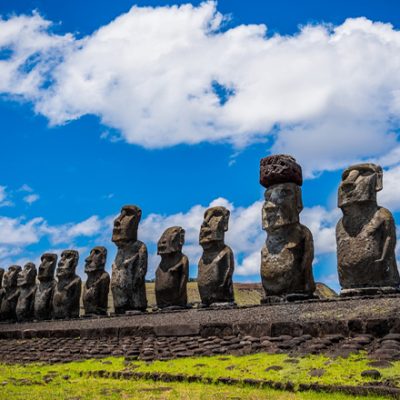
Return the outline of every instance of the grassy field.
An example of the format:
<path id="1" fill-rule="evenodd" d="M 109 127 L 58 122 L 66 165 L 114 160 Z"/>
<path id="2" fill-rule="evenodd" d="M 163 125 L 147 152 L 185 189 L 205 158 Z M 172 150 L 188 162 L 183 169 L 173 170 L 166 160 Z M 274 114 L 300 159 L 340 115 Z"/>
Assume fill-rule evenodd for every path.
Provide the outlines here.
<path id="1" fill-rule="evenodd" d="M 203 399 L 268 399 L 272 400 L 329 399 L 343 400 L 352 399 L 382 399 L 378 396 L 358 397 L 341 394 L 331 394 L 311 392 L 292 392 L 255 388 L 240 384 L 231 385 L 219 384 L 157 382 L 141 379 L 122 380 L 118 379 L 91 377 L 88 372 L 99 371 L 167 372 L 173 374 L 196 375 L 216 381 L 220 377 L 264 379 L 285 383 L 291 381 L 296 389 L 299 383 L 339 384 L 346 385 L 362 385 L 372 382 L 389 382 L 393 385 L 400 385 L 400 362 L 385 368 L 376 368 L 383 376 L 377 381 L 360 376 L 363 370 L 372 368 L 364 355 L 354 355 L 346 359 L 339 358 L 333 359 L 323 356 L 310 356 L 293 359 L 285 355 L 272 355 L 260 353 L 255 355 L 242 356 L 187 358 L 163 362 L 159 361 L 148 363 L 136 361 L 127 361 L 123 358 L 111 358 L 54 365 L 39 364 L 19 365 L 0 365 L 0 399 L 9 400 L 19 399 L 42 400 L 64 399 L 75 400 L 98 399 L 188 399 L 192 400 Z M 314 375 L 312 371 L 320 371 Z"/>

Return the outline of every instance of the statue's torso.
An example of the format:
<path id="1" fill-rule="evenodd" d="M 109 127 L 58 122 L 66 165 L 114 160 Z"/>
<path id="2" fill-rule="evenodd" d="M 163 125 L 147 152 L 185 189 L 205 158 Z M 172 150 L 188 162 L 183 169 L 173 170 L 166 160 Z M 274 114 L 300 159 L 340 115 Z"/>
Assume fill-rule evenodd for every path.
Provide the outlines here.
<path id="1" fill-rule="evenodd" d="M 210 257 L 205 250 L 199 262 L 198 269 L 198 276 L 197 280 L 200 296 L 203 303 L 222 302 L 234 302 L 232 277 L 234 265 L 233 264 L 233 253 L 229 246 L 225 246 L 221 251 Z M 229 276 L 228 280 L 225 280 L 226 276 Z"/>
<path id="2" fill-rule="evenodd" d="M 118 249 L 116 257 L 112 267 L 111 288 L 113 296 L 114 306 L 117 308 L 123 308 L 127 310 L 132 309 L 145 309 L 147 305 L 145 286 L 145 276 L 147 269 L 147 250 L 145 244 L 139 241 L 137 241 L 128 246 Z"/>
<path id="3" fill-rule="evenodd" d="M 389 232 L 387 227 L 393 224 L 391 215 L 389 211 L 382 208 L 378 208 L 373 217 L 356 232 L 346 229 L 346 223 L 348 223 L 345 216 L 338 222 L 336 231 L 339 280 L 341 284 L 342 288 L 347 288 L 369 286 L 389 286 L 400 283 L 395 260 L 395 255 L 393 249 L 383 261 L 377 261 L 381 259 L 386 239 L 389 235 L 393 235 L 392 240 L 395 240 L 394 232 Z"/>
<path id="4" fill-rule="evenodd" d="M 55 280 L 48 282 L 40 282 L 36 289 L 35 295 L 34 306 L 34 314 L 36 319 L 50 319 L 51 317 L 52 305 L 54 289 L 56 284 Z"/>
<path id="5" fill-rule="evenodd" d="M 308 287 L 307 283 L 308 275 L 303 265 L 304 257 L 309 257 L 307 253 L 309 247 L 307 241 L 311 237 L 311 233 L 308 234 L 308 229 L 299 223 L 293 230 L 289 231 L 287 237 L 281 236 L 276 239 L 272 233 L 268 235 L 266 243 L 263 247 L 261 253 L 261 274 L 263 286 L 267 295 L 280 295 L 294 293 L 301 293 L 307 291 Z"/>

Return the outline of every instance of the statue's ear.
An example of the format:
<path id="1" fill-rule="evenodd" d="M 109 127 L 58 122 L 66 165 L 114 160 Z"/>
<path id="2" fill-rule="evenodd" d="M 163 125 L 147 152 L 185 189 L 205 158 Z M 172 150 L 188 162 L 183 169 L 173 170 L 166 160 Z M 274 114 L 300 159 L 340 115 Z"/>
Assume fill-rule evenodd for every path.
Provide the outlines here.
<path id="1" fill-rule="evenodd" d="M 230 211 L 228 209 L 224 209 L 223 216 L 223 226 L 225 233 L 228 229 L 230 215 Z"/>
<path id="2" fill-rule="evenodd" d="M 182 228 L 181 227 L 179 234 L 179 242 L 181 246 L 183 246 L 185 241 L 185 230 Z"/>
<path id="3" fill-rule="evenodd" d="M 381 167 L 379 167 L 379 168 L 376 172 L 376 184 L 375 189 L 377 192 L 382 190 L 383 186 L 383 172 Z"/>
<path id="4" fill-rule="evenodd" d="M 303 210 L 303 206 L 302 197 L 301 187 L 297 186 L 296 193 L 296 205 L 298 213 L 299 213 Z"/>

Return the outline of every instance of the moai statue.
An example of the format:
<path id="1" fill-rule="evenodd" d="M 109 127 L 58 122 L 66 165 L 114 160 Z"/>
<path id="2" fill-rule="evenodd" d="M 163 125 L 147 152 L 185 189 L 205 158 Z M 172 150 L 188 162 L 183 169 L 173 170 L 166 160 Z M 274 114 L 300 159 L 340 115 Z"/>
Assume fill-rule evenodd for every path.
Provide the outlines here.
<path id="1" fill-rule="evenodd" d="M 146 245 L 137 239 L 137 235 L 138 227 L 142 212 L 139 207 L 132 205 L 127 205 L 122 207 L 120 214 L 115 220 L 113 229 L 112 240 L 118 249 L 112 268 L 111 288 L 112 292 L 115 311 L 116 314 L 123 314 L 127 312 L 140 311 L 145 311 L 147 307 L 147 303 L 145 283 L 145 276 L 147 271 L 148 255 Z"/>
<path id="2" fill-rule="evenodd" d="M 36 280 L 37 272 L 35 264 L 29 261 L 19 273 L 17 279 L 17 285 L 19 289 L 19 293 L 18 300 L 16 308 L 16 317 L 19 322 L 32 320 L 34 317 L 34 305 L 36 286 Z"/>
<path id="3" fill-rule="evenodd" d="M 1 307 L 1 303 L 4 296 L 4 289 L 2 284 L 3 278 L 3 277 L 5 270 L 2 268 L 0 268 L 0 309 Z"/>
<path id="4" fill-rule="evenodd" d="M 89 256 L 85 259 L 85 272 L 88 276 L 88 277 L 83 288 L 83 303 L 86 316 L 93 315 L 107 315 L 108 299 L 110 280 L 109 274 L 105 271 L 105 267 L 107 256 L 107 249 L 101 245 L 92 249 Z"/>
<path id="5" fill-rule="evenodd" d="M 315 284 L 312 271 L 312 263 L 314 255 L 312 235 L 308 228 L 299 223 L 299 215 L 303 208 L 301 191 L 302 179 L 302 171 L 300 166 L 293 157 L 286 155 L 273 155 L 260 160 L 260 182 L 266 189 L 264 196 L 265 200 L 262 211 L 262 227 L 267 233 L 267 238 L 261 252 L 261 273 L 262 283 L 265 294 L 262 303 L 271 303 L 285 301 L 291 301 L 312 298 L 315 290 Z"/>
<path id="6" fill-rule="evenodd" d="M 380 166 L 373 164 L 358 164 L 347 168 L 342 175 L 342 179 L 338 192 L 338 204 L 344 215 L 339 221 L 336 228 L 336 236 L 338 256 L 338 267 L 339 281 L 342 288 L 341 295 L 346 296 L 369 294 L 391 293 L 399 291 L 400 279 L 396 264 L 395 251 L 396 237 L 394 220 L 390 211 L 377 205 L 376 192 L 382 189 L 383 172 Z"/>
<path id="7" fill-rule="evenodd" d="M 205 211 L 204 218 L 200 231 L 199 242 L 203 249 L 203 253 L 200 259 L 198 267 L 198 287 L 201 299 L 202 306 L 234 305 L 234 297 L 232 277 L 234 270 L 234 257 L 231 248 L 224 243 L 224 239 L 225 233 L 228 229 L 228 225 L 230 213 L 225 207 L 213 207 Z"/>
<path id="8" fill-rule="evenodd" d="M 174 226 L 165 230 L 158 242 L 158 253 L 161 257 L 161 261 L 156 271 L 155 286 L 156 301 L 159 308 L 171 308 L 178 307 L 185 308 L 187 305 L 187 285 L 189 269 L 189 264 L 187 256 L 182 253 L 182 249 L 184 242 L 185 231 L 182 227 Z"/>
<path id="9" fill-rule="evenodd" d="M 16 320 L 16 308 L 18 300 L 19 294 L 19 289 L 17 285 L 17 281 L 19 272 L 21 271 L 21 267 L 17 265 L 11 265 L 8 269 L 4 274 L 3 279 L 3 298 L 1 303 L 0 314 L 0 320 L 5 321 L 12 321 Z"/>
<path id="10" fill-rule="evenodd" d="M 52 308 L 53 296 L 56 284 L 56 281 L 54 277 L 55 270 L 57 262 L 57 255 L 53 253 L 44 253 L 41 257 L 41 263 L 38 269 L 38 276 L 37 276 L 39 283 L 36 288 L 34 307 L 34 318 L 37 320 L 48 320 L 52 318 Z"/>
<path id="11" fill-rule="evenodd" d="M 57 283 L 54 290 L 53 301 L 53 318 L 58 319 L 78 318 L 80 309 L 81 283 L 80 277 L 75 273 L 79 258 L 79 253 L 74 250 L 65 250 L 61 253 L 61 257 L 56 271 Z"/>

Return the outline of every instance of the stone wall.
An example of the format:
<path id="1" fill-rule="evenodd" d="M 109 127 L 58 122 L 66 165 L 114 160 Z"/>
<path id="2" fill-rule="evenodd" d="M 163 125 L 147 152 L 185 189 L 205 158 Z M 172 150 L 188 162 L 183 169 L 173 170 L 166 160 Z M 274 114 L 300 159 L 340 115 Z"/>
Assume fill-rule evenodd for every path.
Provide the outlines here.
<path id="1" fill-rule="evenodd" d="M 271 352 L 306 353 L 328 352 L 343 355 L 352 351 L 365 350 L 376 358 L 400 359 L 400 321 L 399 296 L 393 295 L 384 297 L 341 299 L 321 301 L 312 300 L 294 303 L 225 309 L 206 310 L 196 309 L 171 312 L 142 313 L 138 315 L 24 323 L 0 324 L 0 361 L 11 362 L 26 362 L 35 361 L 60 362 L 94 357 L 121 356 L 137 358 L 144 360 L 163 359 L 188 356 L 223 354 L 247 354 L 263 351 Z"/>

